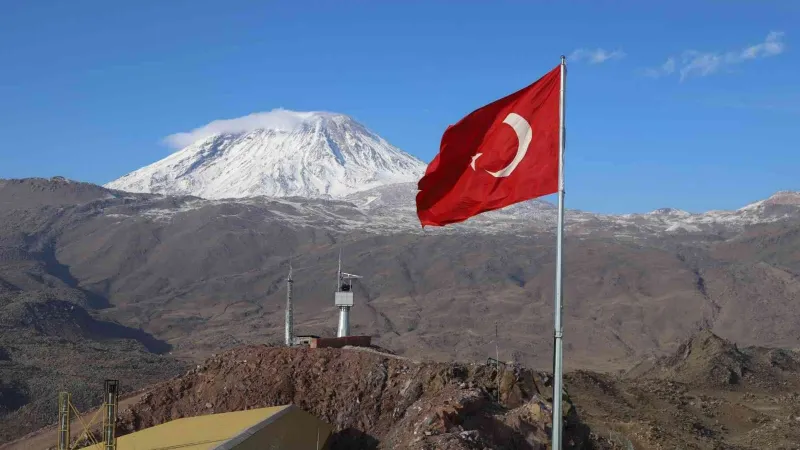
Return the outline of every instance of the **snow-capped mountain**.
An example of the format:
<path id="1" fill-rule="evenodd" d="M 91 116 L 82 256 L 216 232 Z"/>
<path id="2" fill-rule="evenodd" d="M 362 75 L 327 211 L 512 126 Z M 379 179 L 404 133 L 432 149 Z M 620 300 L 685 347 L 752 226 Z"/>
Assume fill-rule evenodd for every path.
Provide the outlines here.
<path id="1" fill-rule="evenodd" d="M 356 231 L 388 236 L 398 233 L 422 233 L 431 235 L 472 233 L 477 234 L 507 234 L 524 235 L 532 233 L 553 232 L 556 226 L 557 210 L 555 205 L 540 199 L 519 203 L 506 208 L 481 214 L 464 222 L 442 227 L 428 227 L 423 230 L 416 215 L 415 203 L 416 183 L 396 183 L 355 193 L 341 199 L 333 199 L 292 197 L 274 198 L 257 197 L 233 199 L 196 199 L 184 197 L 152 196 L 152 207 L 138 209 L 136 215 L 151 220 L 171 220 L 196 214 L 208 208 L 230 208 L 225 217 L 258 217 L 257 222 L 276 222 L 292 228 L 323 229 L 334 232 L 349 232 Z M 664 208 L 646 213 L 614 215 L 570 209 L 566 211 L 566 230 L 569 237 L 599 237 L 617 239 L 646 239 L 676 235 L 690 239 L 704 239 L 709 236 L 719 237 L 744 231 L 748 226 L 800 220 L 800 192 L 781 192 L 761 201 L 753 203 L 737 210 L 694 213 L 668 208 Z M 121 220 L 128 215 L 109 211 L 108 216 Z M 134 194 L 116 193 L 122 197 Z"/>
<path id="2" fill-rule="evenodd" d="M 292 196 L 341 198 L 354 193 L 389 184 L 416 181 L 424 173 L 425 163 L 393 146 L 376 134 L 346 115 L 323 112 L 296 112 L 282 110 L 266 114 L 279 114 L 280 118 L 258 128 L 241 131 L 212 133 L 164 159 L 108 183 L 106 187 L 125 191 L 174 195 L 191 195 L 212 199 L 261 196 L 280 197 Z"/>

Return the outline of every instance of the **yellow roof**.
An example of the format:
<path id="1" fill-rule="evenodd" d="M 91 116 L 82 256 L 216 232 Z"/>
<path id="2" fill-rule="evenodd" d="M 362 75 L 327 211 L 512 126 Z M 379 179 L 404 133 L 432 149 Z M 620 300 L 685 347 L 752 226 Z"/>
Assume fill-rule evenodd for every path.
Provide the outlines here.
<path id="1" fill-rule="evenodd" d="M 184 418 L 178 419 L 117 438 L 117 450 L 156 450 L 160 449 L 201 450 L 209 450 L 238 435 L 249 428 L 290 407 L 289 405 Z M 101 443 L 81 449 L 85 450 L 96 450 L 104 448 Z"/>

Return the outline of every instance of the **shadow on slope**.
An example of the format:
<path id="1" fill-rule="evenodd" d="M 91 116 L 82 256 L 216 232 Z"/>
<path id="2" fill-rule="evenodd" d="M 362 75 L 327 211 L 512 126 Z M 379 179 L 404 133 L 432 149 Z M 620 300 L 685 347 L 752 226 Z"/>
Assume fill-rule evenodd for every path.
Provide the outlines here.
<path id="1" fill-rule="evenodd" d="M 86 304 L 89 308 L 96 309 L 102 309 L 111 307 L 109 300 L 105 297 L 91 291 L 81 288 L 78 281 L 71 273 L 69 266 L 63 264 L 56 258 L 54 244 L 49 244 L 39 255 L 44 265 L 44 269 L 46 272 L 62 281 L 66 286 L 81 291 L 84 295 L 86 299 Z"/>
<path id="2" fill-rule="evenodd" d="M 64 390 L 71 393 L 73 402 L 80 411 L 93 407 L 102 401 L 103 379 L 119 379 L 125 393 L 174 376 L 185 370 L 183 364 L 167 357 L 154 354 L 169 352 L 170 346 L 142 331 L 93 318 L 82 305 L 87 302 L 81 291 L 63 288 L 35 291 L 23 291 L 0 295 L 0 414 L 2 421 L 0 428 L 0 443 L 13 439 L 53 422 L 56 416 L 58 392 Z"/>
<path id="3" fill-rule="evenodd" d="M 0 328 L 7 329 L 8 335 L 1 340 L 13 340 L 11 334 L 17 329 L 30 329 L 41 335 L 59 337 L 66 340 L 87 339 L 95 341 L 132 340 L 143 346 L 149 353 L 162 354 L 169 352 L 172 348 L 167 342 L 158 339 L 143 330 L 131 328 L 117 323 L 94 319 L 82 305 L 88 303 L 84 292 L 67 289 L 54 289 L 48 290 L 19 292 L 0 296 Z"/>
<path id="4" fill-rule="evenodd" d="M 95 340 L 109 340 L 122 339 L 135 340 L 141 344 L 151 353 L 162 355 L 172 351 L 172 345 L 162 340 L 156 338 L 150 334 L 140 329 L 131 328 L 114 322 L 98 321 L 94 321 L 90 329 Z"/>

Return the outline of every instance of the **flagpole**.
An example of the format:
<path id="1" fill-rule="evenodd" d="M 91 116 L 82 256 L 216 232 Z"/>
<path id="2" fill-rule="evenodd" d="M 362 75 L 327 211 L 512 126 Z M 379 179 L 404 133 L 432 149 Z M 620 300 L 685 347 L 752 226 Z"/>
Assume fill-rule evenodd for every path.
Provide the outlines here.
<path id="1" fill-rule="evenodd" d="M 552 450 L 561 450 L 563 445 L 562 393 L 563 387 L 563 314 L 562 293 L 563 279 L 562 265 L 564 224 L 564 162 L 565 140 L 565 95 L 566 73 L 566 58 L 562 54 L 561 59 L 559 113 L 559 166 L 558 199 L 557 238 L 556 263 L 555 290 L 554 325 L 553 401 L 552 432 Z"/>

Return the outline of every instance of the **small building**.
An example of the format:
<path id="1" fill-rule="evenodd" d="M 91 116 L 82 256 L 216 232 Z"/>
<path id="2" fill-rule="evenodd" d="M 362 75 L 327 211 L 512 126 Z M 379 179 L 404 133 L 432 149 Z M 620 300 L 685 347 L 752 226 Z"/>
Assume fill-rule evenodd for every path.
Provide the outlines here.
<path id="1" fill-rule="evenodd" d="M 294 345 L 311 347 L 311 343 L 316 340 L 320 338 L 320 336 L 312 335 L 303 335 L 294 337 Z"/>
<path id="2" fill-rule="evenodd" d="M 361 347 L 370 347 L 371 343 L 371 336 L 344 336 L 346 337 L 328 338 L 317 338 L 312 341 L 310 347 L 313 348 L 341 348 L 346 346 Z"/>
<path id="3" fill-rule="evenodd" d="M 346 346 L 361 347 L 371 347 L 371 336 L 350 336 L 331 338 L 324 338 L 314 335 L 305 335 L 303 336 L 296 336 L 294 342 L 296 346 L 303 346 L 313 348 L 341 348 Z"/>
<path id="4" fill-rule="evenodd" d="M 193 450 L 238 450 L 275 449 L 292 450 L 325 449 L 327 441 L 333 431 L 333 427 L 294 405 L 279 406 L 227 413 L 205 415 L 178 419 L 117 438 L 117 450 L 147 450 L 170 449 Z M 105 448 L 103 443 L 82 448 L 82 450 L 101 450 Z"/>

